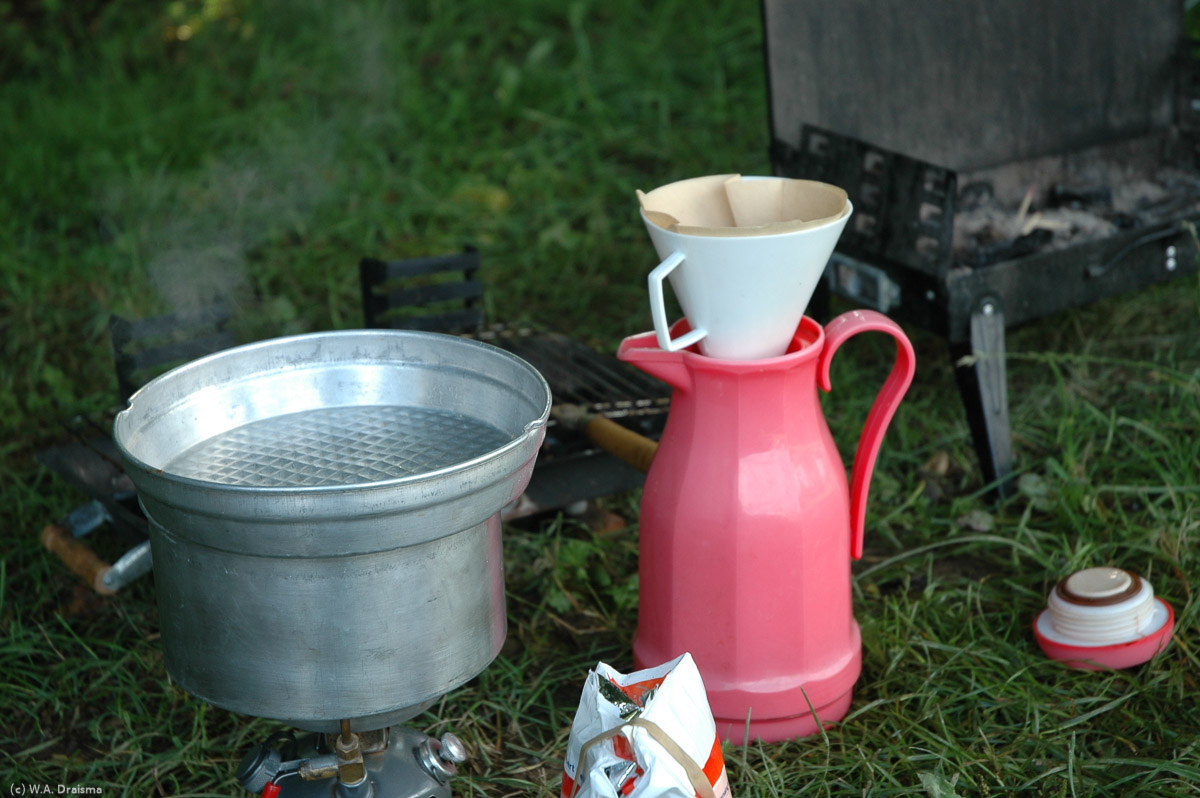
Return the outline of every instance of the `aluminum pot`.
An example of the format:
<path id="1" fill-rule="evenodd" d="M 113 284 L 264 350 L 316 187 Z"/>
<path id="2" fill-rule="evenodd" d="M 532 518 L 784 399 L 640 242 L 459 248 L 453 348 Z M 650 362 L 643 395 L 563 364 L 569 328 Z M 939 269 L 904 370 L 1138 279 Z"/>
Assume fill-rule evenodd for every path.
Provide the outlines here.
<path id="1" fill-rule="evenodd" d="M 320 333 L 260 342 L 199 359 L 155 379 L 135 394 L 114 423 L 114 434 L 148 519 L 167 669 L 183 688 L 216 706 L 317 731 L 334 731 L 342 718 L 360 729 L 380 728 L 408 719 L 485 668 L 499 651 L 506 634 L 499 510 L 519 496 L 529 480 L 551 405 L 550 390 L 541 375 L 524 361 L 491 345 L 435 333 L 372 330 Z"/>

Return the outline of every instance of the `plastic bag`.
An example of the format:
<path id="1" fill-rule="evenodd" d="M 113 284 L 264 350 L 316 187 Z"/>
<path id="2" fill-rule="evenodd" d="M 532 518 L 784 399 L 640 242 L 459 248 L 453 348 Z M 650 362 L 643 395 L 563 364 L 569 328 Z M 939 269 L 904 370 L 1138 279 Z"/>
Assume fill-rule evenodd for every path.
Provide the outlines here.
<path id="1" fill-rule="evenodd" d="M 561 792 L 562 798 L 732 798 L 721 747 L 701 676 L 689 653 L 669 663 L 624 675 L 602 662 L 588 674 L 569 738 Z"/>

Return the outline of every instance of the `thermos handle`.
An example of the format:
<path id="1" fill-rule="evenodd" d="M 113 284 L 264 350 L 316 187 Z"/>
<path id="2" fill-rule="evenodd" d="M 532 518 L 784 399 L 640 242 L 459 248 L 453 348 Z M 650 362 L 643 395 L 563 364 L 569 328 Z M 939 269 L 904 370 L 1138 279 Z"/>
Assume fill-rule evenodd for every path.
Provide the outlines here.
<path id="1" fill-rule="evenodd" d="M 663 281 L 676 268 L 684 261 L 685 255 L 679 251 L 674 251 L 655 268 L 650 273 L 648 279 L 648 288 L 653 322 L 660 349 L 670 352 L 678 351 L 694 344 L 706 336 L 707 332 L 704 328 L 696 328 L 672 341 L 666 314 Z"/>
<path id="2" fill-rule="evenodd" d="M 834 353 L 847 338 L 862 332 L 887 332 L 896 340 L 896 360 L 885 384 L 873 403 L 862 432 L 853 463 L 850 488 L 851 556 L 856 560 L 862 557 L 866 505 L 871 475 L 885 431 L 912 380 L 915 370 L 915 354 L 911 343 L 899 326 L 883 314 L 869 310 L 854 310 L 843 314 L 832 320 L 825 328 L 826 341 L 818 362 L 818 377 L 821 388 L 827 392 L 831 390 L 829 370 Z"/>

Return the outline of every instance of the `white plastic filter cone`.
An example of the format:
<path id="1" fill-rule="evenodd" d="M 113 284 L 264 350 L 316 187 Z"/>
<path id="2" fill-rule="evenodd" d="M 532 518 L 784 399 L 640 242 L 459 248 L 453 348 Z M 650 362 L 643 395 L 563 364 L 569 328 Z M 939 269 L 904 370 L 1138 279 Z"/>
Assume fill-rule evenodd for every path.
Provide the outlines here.
<path id="1" fill-rule="evenodd" d="M 662 261 L 651 273 L 648 280 L 652 316 L 659 345 L 670 352 L 698 343 L 702 354 L 723 359 L 750 360 L 784 355 L 853 209 L 843 189 L 815 181 L 732 175 L 716 175 L 678 181 L 638 195 L 646 228 Z M 676 339 L 670 339 L 662 282 L 668 279 L 692 330 Z"/>

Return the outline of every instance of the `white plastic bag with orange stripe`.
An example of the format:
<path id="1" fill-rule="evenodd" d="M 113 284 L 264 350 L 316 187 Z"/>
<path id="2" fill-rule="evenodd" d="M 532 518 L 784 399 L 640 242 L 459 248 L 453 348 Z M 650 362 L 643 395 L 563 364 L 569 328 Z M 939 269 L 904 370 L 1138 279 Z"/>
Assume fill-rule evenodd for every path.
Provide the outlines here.
<path id="1" fill-rule="evenodd" d="M 690 654 L 685 654 L 669 663 L 624 675 L 602 662 L 588 674 L 572 727 L 565 759 L 561 797 L 571 798 L 732 798 L 721 749 L 701 676 Z"/>

